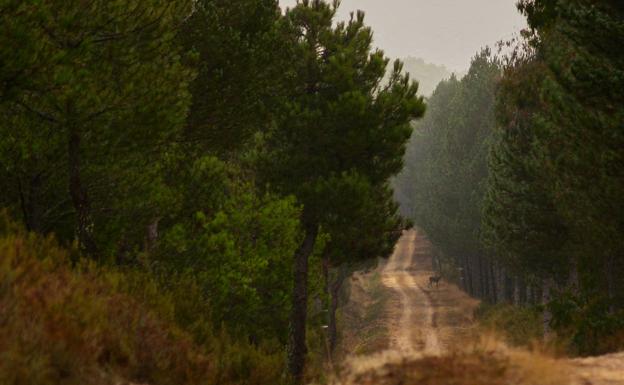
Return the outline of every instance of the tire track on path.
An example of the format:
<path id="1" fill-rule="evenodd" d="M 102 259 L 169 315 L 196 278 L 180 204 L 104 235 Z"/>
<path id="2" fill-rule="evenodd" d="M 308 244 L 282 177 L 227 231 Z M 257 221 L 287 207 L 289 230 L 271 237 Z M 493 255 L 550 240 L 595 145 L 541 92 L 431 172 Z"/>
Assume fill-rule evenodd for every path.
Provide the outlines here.
<path id="1" fill-rule="evenodd" d="M 423 262 L 423 258 L 415 258 L 426 253 L 421 243 L 417 241 L 418 234 L 414 231 L 406 233 L 398 243 L 382 273 L 382 282 L 390 289 L 396 292 L 400 298 L 401 310 L 401 316 L 397 328 L 392 332 L 391 341 L 391 348 L 403 354 L 409 354 L 420 353 L 426 355 L 439 355 L 442 351 L 436 329 L 436 315 L 430 296 L 423 288 L 423 284 L 430 272 L 430 263 Z"/>

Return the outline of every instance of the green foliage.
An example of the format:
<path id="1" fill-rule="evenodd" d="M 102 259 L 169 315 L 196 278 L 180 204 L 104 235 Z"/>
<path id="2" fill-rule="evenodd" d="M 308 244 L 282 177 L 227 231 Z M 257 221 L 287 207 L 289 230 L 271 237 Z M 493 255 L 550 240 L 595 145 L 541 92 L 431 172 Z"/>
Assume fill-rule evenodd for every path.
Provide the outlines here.
<path id="1" fill-rule="evenodd" d="M 283 16 L 276 1 L 175 0 L 171 1 L 105 0 L 52 2 L 0 0 L 0 202 L 32 234 L 54 234 L 61 244 L 78 243 L 53 270 L 33 270 L 56 285 L 67 277 L 67 291 L 46 299 L 60 303 L 53 325 L 78 323 L 76 333 L 92 333 L 114 352 L 101 359 L 80 343 L 66 352 L 70 365 L 84 358 L 86 372 L 112 370 L 125 381 L 163 383 L 195 376 L 194 365 L 209 356 L 207 383 L 280 383 L 289 312 L 298 298 L 303 313 L 302 330 L 324 322 L 321 259 L 331 258 L 334 265 L 389 253 L 405 224 L 399 217 L 388 180 L 401 169 L 405 143 L 411 132 L 409 121 L 424 114 L 424 100 L 417 96 L 417 85 L 401 74 L 401 63 L 395 63 L 386 85 L 381 85 L 389 63 L 382 52 L 372 50 L 372 31 L 364 25 L 362 13 L 347 22 L 334 24 L 335 8 L 322 1 L 305 1 Z M 60 350 L 64 340 L 73 344 L 78 336 L 64 330 L 58 338 L 44 333 L 24 346 L 34 350 L 39 342 Z M 144 313 L 148 329 L 133 338 L 123 322 L 140 325 Z M 64 253 L 53 243 L 42 243 L 37 256 L 47 261 L 46 253 Z M 36 281 L 17 290 L 18 297 L 40 289 Z M 291 257 L 305 254 L 306 269 L 294 268 Z M 80 256 L 92 257 L 98 265 L 83 265 Z M 59 370 L 76 376 L 78 365 Z M 110 310 L 101 304 L 119 297 Z M 15 357 L 24 361 L 30 353 L 16 352 Z M 292 292 L 293 283 L 303 290 L 304 296 Z M 177 365 L 188 365 L 185 374 L 179 374 Z M 39 373 L 46 377 L 46 362 Z M 161 375 L 170 364 L 174 369 Z"/>
<path id="2" fill-rule="evenodd" d="M 559 339 L 568 343 L 573 352 L 583 355 L 598 355 L 616 351 L 621 351 L 624 346 L 624 311 L 620 310 L 613 312 L 609 310 L 612 305 L 608 299 L 588 296 L 582 297 L 569 292 L 562 292 L 548 305 L 553 314 L 553 326 L 557 331 Z"/>
<path id="3" fill-rule="evenodd" d="M 622 240 L 624 209 L 621 198 L 624 187 L 622 172 L 624 168 L 622 127 L 624 92 L 624 56 L 619 48 L 624 40 L 624 10 L 620 3 L 577 0 L 537 0 L 520 2 L 519 7 L 527 16 L 531 30 L 526 33 L 525 49 L 511 56 L 499 94 L 499 130 L 490 163 L 491 173 L 484 221 L 488 240 L 507 264 L 517 268 L 525 274 L 556 281 L 557 291 L 548 308 L 553 312 L 553 325 L 560 334 L 571 338 L 577 351 L 584 354 L 602 352 L 620 347 L 622 326 L 619 319 L 624 303 L 622 274 L 624 267 L 624 244 Z"/>
<path id="4" fill-rule="evenodd" d="M 542 327 L 541 312 L 536 307 L 522 306 L 515 306 L 507 304 L 499 304 L 493 305 L 481 304 L 477 310 L 475 315 L 478 320 L 481 327 L 487 331 L 493 331 L 497 333 L 501 333 L 507 342 L 514 346 L 523 346 L 528 347 L 533 343 L 539 341 L 542 337 Z"/>
<path id="5" fill-rule="evenodd" d="M 533 112 L 544 107 L 533 88 L 542 78 L 544 70 L 537 65 L 526 65 L 508 68 L 499 88 L 497 104 L 499 127 L 494 138 L 489 161 L 489 172 L 488 189 L 483 218 L 484 233 L 483 240 L 496 252 L 499 259 L 520 273 L 536 275 L 540 277 L 566 277 L 568 263 L 564 249 L 568 231 L 555 207 L 554 199 L 547 190 L 539 172 L 539 164 L 535 160 L 535 150 L 534 145 L 538 140 L 532 118 Z"/>
<path id="6" fill-rule="evenodd" d="M 0 347 L 0 381 L 4 384 L 107 384 L 118 381 L 147 382 L 154 384 L 203 384 L 210 376 L 211 360 L 202 350 L 193 344 L 191 338 L 170 322 L 161 319 L 140 301 L 116 289 L 113 282 L 120 278 L 118 273 L 102 270 L 91 263 L 81 262 L 75 269 L 70 266 L 69 253 L 58 246 L 54 239 L 27 234 L 8 222 L 3 215 L 0 239 L 0 278 L 3 284 L 0 294 L 0 311 L 3 322 L 0 334 L 3 342 Z"/>
<path id="7" fill-rule="evenodd" d="M 198 55 L 197 77 L 191 84 L 192 103 L 184 132 L 184 138 L 188 146 L 201 154 L 206 152 L 227 155 L 241 148 L 253 134 L 268 127 L 275 113 L 281 106 L 286 80 L 284 69 L 291 65 L 288 55 L 290 51 L 289 42 L 283 29 L 278 4 L 275 0 L 246 0 L 240 1 L 202 0 L 194 2 L 194 12 L 185 21 L 178 35 L 180 45 Z"/>
<path id="8" fill-rule="evenodd" d="M 175 29 L 191 8 L 191 1 L 182 0 L 165 3 L 127 0 L 82 2 L 78 1 L 48 2 L 3 0 L 1 7 L 2 47 L 18 54 L 3 52 L 1 77 L 8 90 L 0 109 L 3 118 L 0 130 L 3 141 L 0 158 L 3 170 L 2 189 L 11 192 L 3 205 L 11 206 L 31 229 L 41 232 L 57 231 L 60 236 L 69 237 L 76 230 L 80 243 L 89 253 L 102 255 L 122 243 L 134 247 L 142 241 L 142 231 L 137 233 L 136 222 L 148 223 L 158 215 L 163 203 L 154 192 L 161 188 L 157 177 L 158 163 L 166 144 L 176 138 L 186 117 L 189 100 L 187 87 L 194 74 L 181 63 L 185 54 L 174 42 Z"/>
<path id="9" fill-rule="evenodd" d="M 300 209 L 292 198 L 278 198 L 269 194 L 258 195 L 251 184 L 226 173 L 237 174 L 216 158 L 207 157 L 198 160 L 188 171 L 178 170 L 178 176 L 188 175 L 190 181 L 181 185 L 179 216 L 172 218 L 174 224 L 162 233 L 155 260 L 173 268 L 181 274 L 192 274 L 211 302 L 212 320 L 217 328 L 223 324 L 236 335 L 273 338 L 278 337 L 283 338 L 283 330 L 287 328 L 287 315 L 289 307 L 291 284 L 285 277 L 290 277 L 292 268 L 291 258 L 301 238 L 299 223 Z"/>
<path id="10" fill-rule="evenodd" d="M 344 259 L 362 257 L 347 248 L 352 244 L 358 244 L 359 239 L 350 235 L 340 239 L 341 235 L 353 228 L 360 228 L 369 214 L 363 214 L 364 208 L 379 207 L 386 216 L 375 222 L 371 228 L 388 227 L 386 232 L 397 232 L 401 225 L 395 206 L 389 205 L 388 179 L 400 171 L 406 142 L 411 132 L 410 122 L 424 113 L 424 100 L 417 96 L 418 86 L 401 73 L 402 65 L 397 60 L 386 85 L 381 85 L 389 62 L 381 51 L 372 49 L 372 30 L 364 25 L 364 13 L 358 12 L 347 22 L 334 23 L 338 1 L 331 5 L 321 0 L 304 1 L 286 12 L 284 24 L 292 40 L 292 70 L 288 73 L 290 85 L 287 102 L 276 118 L 275 126 L 265 137 L 267 147 L 259 156 L 259 173 L 272 190 L 284 195 L 294 195 L 303 206 L 301 219 L 306 237 L 295 255 L 293 304 L 291 328 L 290 372 L 299 380 L 303 374 L 305 347 L 308 263 L 308 257 L 314 245 L 320 228 L 328 232 L 332 243 L 339 246 L 332 249 L 333 256 L 349 250 Z M 369 242 L 376 246 L 375 251 L 385 248 L 388 237 L 383 231 Z"/>
<path id="11" fill-rule="evenodd" d="M 620 347 L 622 325 L 619 321 L 623 300 L 624 245 L 622 241 L 624 210 L 620 194 L 624 189 L 622 174 L 624 168 L 622 132 L 624 60 L 620 47 L 624 38 L 623 9 L 620 3 L 577 0 L 528 0 L 519 2 L 519 8 L 528 18 L 530 30 L 523 33 L 522 45 L 501 63 L 489 62 L 486 54 L 477 56 L 467 76 L 460 81 L 453 78 L 441 84 L 431 97 L 429 113 L 414 136 L 408 153 L 406 171 L 397 181 L 399 196 L 406 201 L 405 207 L 445 255 L 452 256 L 463 269 L 464 287 L 482 298 L 498 300 L 501 286 L 504 298 L 511 298 L 509 272 L 515 276 L 515 299 L 521 300 L 524 284 L 533 287 L 553 283 L 550 304 L 545 307 L 553 314 L 552 325 L 558 333 L 573 342 L 575 351 L 585 354 L 603 352 Z"/>
<path id="12" fill-rule="evenodd" d="M 418 225 L 423 227 L 434 242 L 450 254 L 480 252 L 479 235 L 479 224 L 484 179 L 487 174 L 487 145 L 494 126 L 493 104 L 495 83 L 500 73 L 499 64 L 486 50 L 474 58 L 468 74 L 460 81 L 455 78 L 442 82 L 429 100 L 429 111 L 424 120 L 417 125 L 406 158 L 406 168 L 396 181 L 403 196 L 407 197 L 405 204 Z"/>
<path id="13" fill-rule="evenodd" d="M 272 132 L 268 140 L 271 152 L 267 161 L 268 179 L 276 189 L 295 195 L 304 206 L 305 214 L 312 222 L 321 222 L 336 209 L 331 197 L 347 195 L 354 190 L 354 184 L 378 186 L 401 169 L 405 143 L 411 132 L 409 121 L 421 115 L 425 109 L 422 99 L 416 96 L 417 86 L 400 74 L 401 64 L 397 63 L 386 86 L 379 86 L 384 75 L 387 62 L 382 51 L 372 51 L 372 31 L 364 25 L 364 16 L 360 13 L 348 22 L 332 27 L 335 10 L 323 1 L 305 2 L 288 12 L 286 17 L 296 31 L 304 36 L 295 53 L 304 59 L 297 62 L 294 70 L 297 84 L 293 89 L 292 101 L 281 118 L 277 129 Z"/>
<path id="14" fill-rule="evenodd" d="M 404 212 L 411 216 L 416 224 L 424 230 L 435 245 L 446 255 L 455 260 L 455 264 L 463 268 L 468 275 L 479 270 L 480 259 L 485 253 L 480 241 L 481 229 L 480 225 L 485 179 L 487 175 L 487 150 L 494 128 L 494 109 L 495 87 L 501 73 L 500 64 L 497 59 L 492 57 L 489 50 L 484 50 L 474 57 L 468 74 L 460 80 L 454 77 L 440 83 L 429 100 L 429 109 L 423 120 L 416 125 L 406 156 L 406 166 L 395 182 Z M 465 286 L 472 294 L 481 295 L 477 290 L 477 285 L 472 286 L 470 277 L 465 275 Z"/>

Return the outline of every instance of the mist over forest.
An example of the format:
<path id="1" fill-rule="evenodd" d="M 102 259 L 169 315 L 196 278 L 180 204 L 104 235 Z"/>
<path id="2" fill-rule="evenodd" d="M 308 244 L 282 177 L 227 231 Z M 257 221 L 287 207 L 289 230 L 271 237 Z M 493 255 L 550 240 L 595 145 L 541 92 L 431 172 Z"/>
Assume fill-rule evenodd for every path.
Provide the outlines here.
<path id="1" fill-rule="evenodd" d="M 214 385 L 323 384 L 334 385 L 535 385 L 624 384 L 624 52 L 624 4 L 614 0 L 420 1 L 220 0 L 66 0 L 62 1 L 0 0 L 0 385 L 31 385 Z M 502 39 L 501 52 L 492 45 Z"/>
<path id="2" fill-rule="evenodd" d="M 419 92 L 428 98 L 433 92 L 438 84 L 443 80 L 450 78 L 452 72 L 443 65 L 437 65 L 432 63 L 428 63 L 421 58 L 409 57 L 402 59 L 404 72 L 409 74 L 412 79 L 417 81 L 419 85 Z"/>

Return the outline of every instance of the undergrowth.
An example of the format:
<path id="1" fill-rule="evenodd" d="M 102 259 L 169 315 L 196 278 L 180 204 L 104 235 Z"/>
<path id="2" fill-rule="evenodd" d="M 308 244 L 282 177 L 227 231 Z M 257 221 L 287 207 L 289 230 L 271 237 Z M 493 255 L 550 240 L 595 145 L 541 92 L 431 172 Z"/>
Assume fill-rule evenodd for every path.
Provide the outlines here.
<path id="1" fill-rule="evenodd" d="M 43 237 L 27 233 L 0 215 L 0 383 L 8 385 L 94 385 L 134 383 L 156 385 L 193 384 L 260 385 L 285 383 L 283 349 L 277 344 L 260 345 L 233 338 L 226 333 L 214 333 L 210 319 L 209 303 L 190 277 L 181 276 L 166 284 L 147 272 L 137 269 L 120 269 L 100 266 L 80 258 L 77 250 L 60 247 L 53 237 Z"/>
<path id="2" fill-rule="evenodd" d="M 513 346 L 523 346 L 527 347 L 531 345 L 542 338 L 542 332 L 541 313 L 536 309 L 532 307 L 521 307 L 508 304 L 498 304 L 494 305 L 482 303 L 478 308 L 475 315 L 482 329 L 486 331 L 490 331 L 502 336 L 507 343 Z"/>
<path id="3" fill-rule="evenodd" d="M 386 355 L 386 363 L 377 367 L 352 368 L 333 380 L 332 385 L 511 385 L 570 385 L 571 377 L 567 367 L 549 355 L 536 351 L 509 348 L 495 337 L 487 334 L 483 334 L 471 343 L 465 344 L 446 354 L 439 356 L 423 356 L 415 355 L 411 357 Z M 378 359 L 384 360 L 383 356 Z"/>
<path id="4" fill-rule="evenodd" d="M 347 295 L 346 304 L 339 309 L 338 320 L 340 333 L 337 353 L 338 361 L 352 353 L 359 355 L 365 355 L 387 348 L 388 340 L 388 330 L 384 323 L 379 321 L 384 318 L 384 313 L 389 297 L 388 292 L 382 282 L 379 269 L 369 272 L 370 276 L 366 279 L 358 282 L 350 281 L 346 287 Z"/>

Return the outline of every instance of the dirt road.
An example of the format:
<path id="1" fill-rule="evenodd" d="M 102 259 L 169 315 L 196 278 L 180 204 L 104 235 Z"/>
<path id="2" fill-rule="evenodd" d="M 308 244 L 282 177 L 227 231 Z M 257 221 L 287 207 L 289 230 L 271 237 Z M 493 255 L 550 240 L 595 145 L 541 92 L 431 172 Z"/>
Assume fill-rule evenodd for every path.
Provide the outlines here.
<path id="1" fill-rule="evenodd" d="M 400 305 L 395 311 L 400 313 L 397 323 L 391 326 L 390 349 L 406 355 L 422 354 L 427 355 L 441 355 L 450 339 L 460 336 L 471 323 L 470 316 L 477 303 L 454 286 L 443 283 L 433 286 L 429 286 L 429 277 L 435 275 L 431 265 L 431 252 L 429 243 L 424 237 L 415 231 L 411 231 L 401 238 L 388 262 L 382 270 L 382 281 L 385 286 L 395 291 L 400 299 Z M 448 317 L 453 314 L 460 317 Z"/>
<path id="2" fill-rule="evenodd" d="M 495 338 L 484 342 L 473 319 L 474 310 L 478 305 L 478 301 L 470 297 L 454 285 L 443 281 L 438 286 L 430 287 L 428 278 L 433 275 L 431 246 L 425 236 L 417 231 L 408 231 L 398 242 L 390 259 L 375 271 L 355 274 L 352 280 L 350 307 L 361 313 L 361 323 L 351 322 L 353 330 L 345 332 L 357 341 L 352 346 L 363 346 L 366 338 L 374 335 L 376 339 L 373 348 L 360 355 L 352 351 L 344 362 L 342 370 L 333 383 L 350 385 L 470 384 L 610 385 L 624 384 L 624 354 L 584 359 L 556 359 L 539 353 L 510 348 Z M 383 330 L 384 342 L 380 343 L 380 333 L 367 333 L 367 330 Z M 375 313 L 367 310 L 376 308 L 383 303 L 383 311 Z M 371 283 L 378 280 L 380 284 L 376 286 Z"/>
<path id="3" fill-rule="evenodd" d="M 472 314 L 478 303 L 454 285 L 441 281 L 438 286 L 429 287 L 429 277 L 434 275 L 431 262 L 431 245 L 423 235 L 416 231 L 409 231 L 399 240 L 392 255 L 385 265 L 381 266 L 377 272 L 385 289 L 389 293 L 382 322 L 386 325 L 388 339 L 385 349 L 372 354 L 351 356 L 347 359 L 346 372 L 355 377 L 366 371 L 379 370 L 389 364 L 401 362 L 408 358 L 431 356 L 440 356 L 448 352 L 461 343 L 474 329 Z M 354 280 L 355 285 L 364 286 L 361 282 L 366 281 L 366 277 L 358 274 Z M 365 291 L 360 286 L 353 290 Z M 366 302 L 355 298 L 354 302 Z M 360 306 L 367 306 L 363 303 L 359 303 Z"/>

